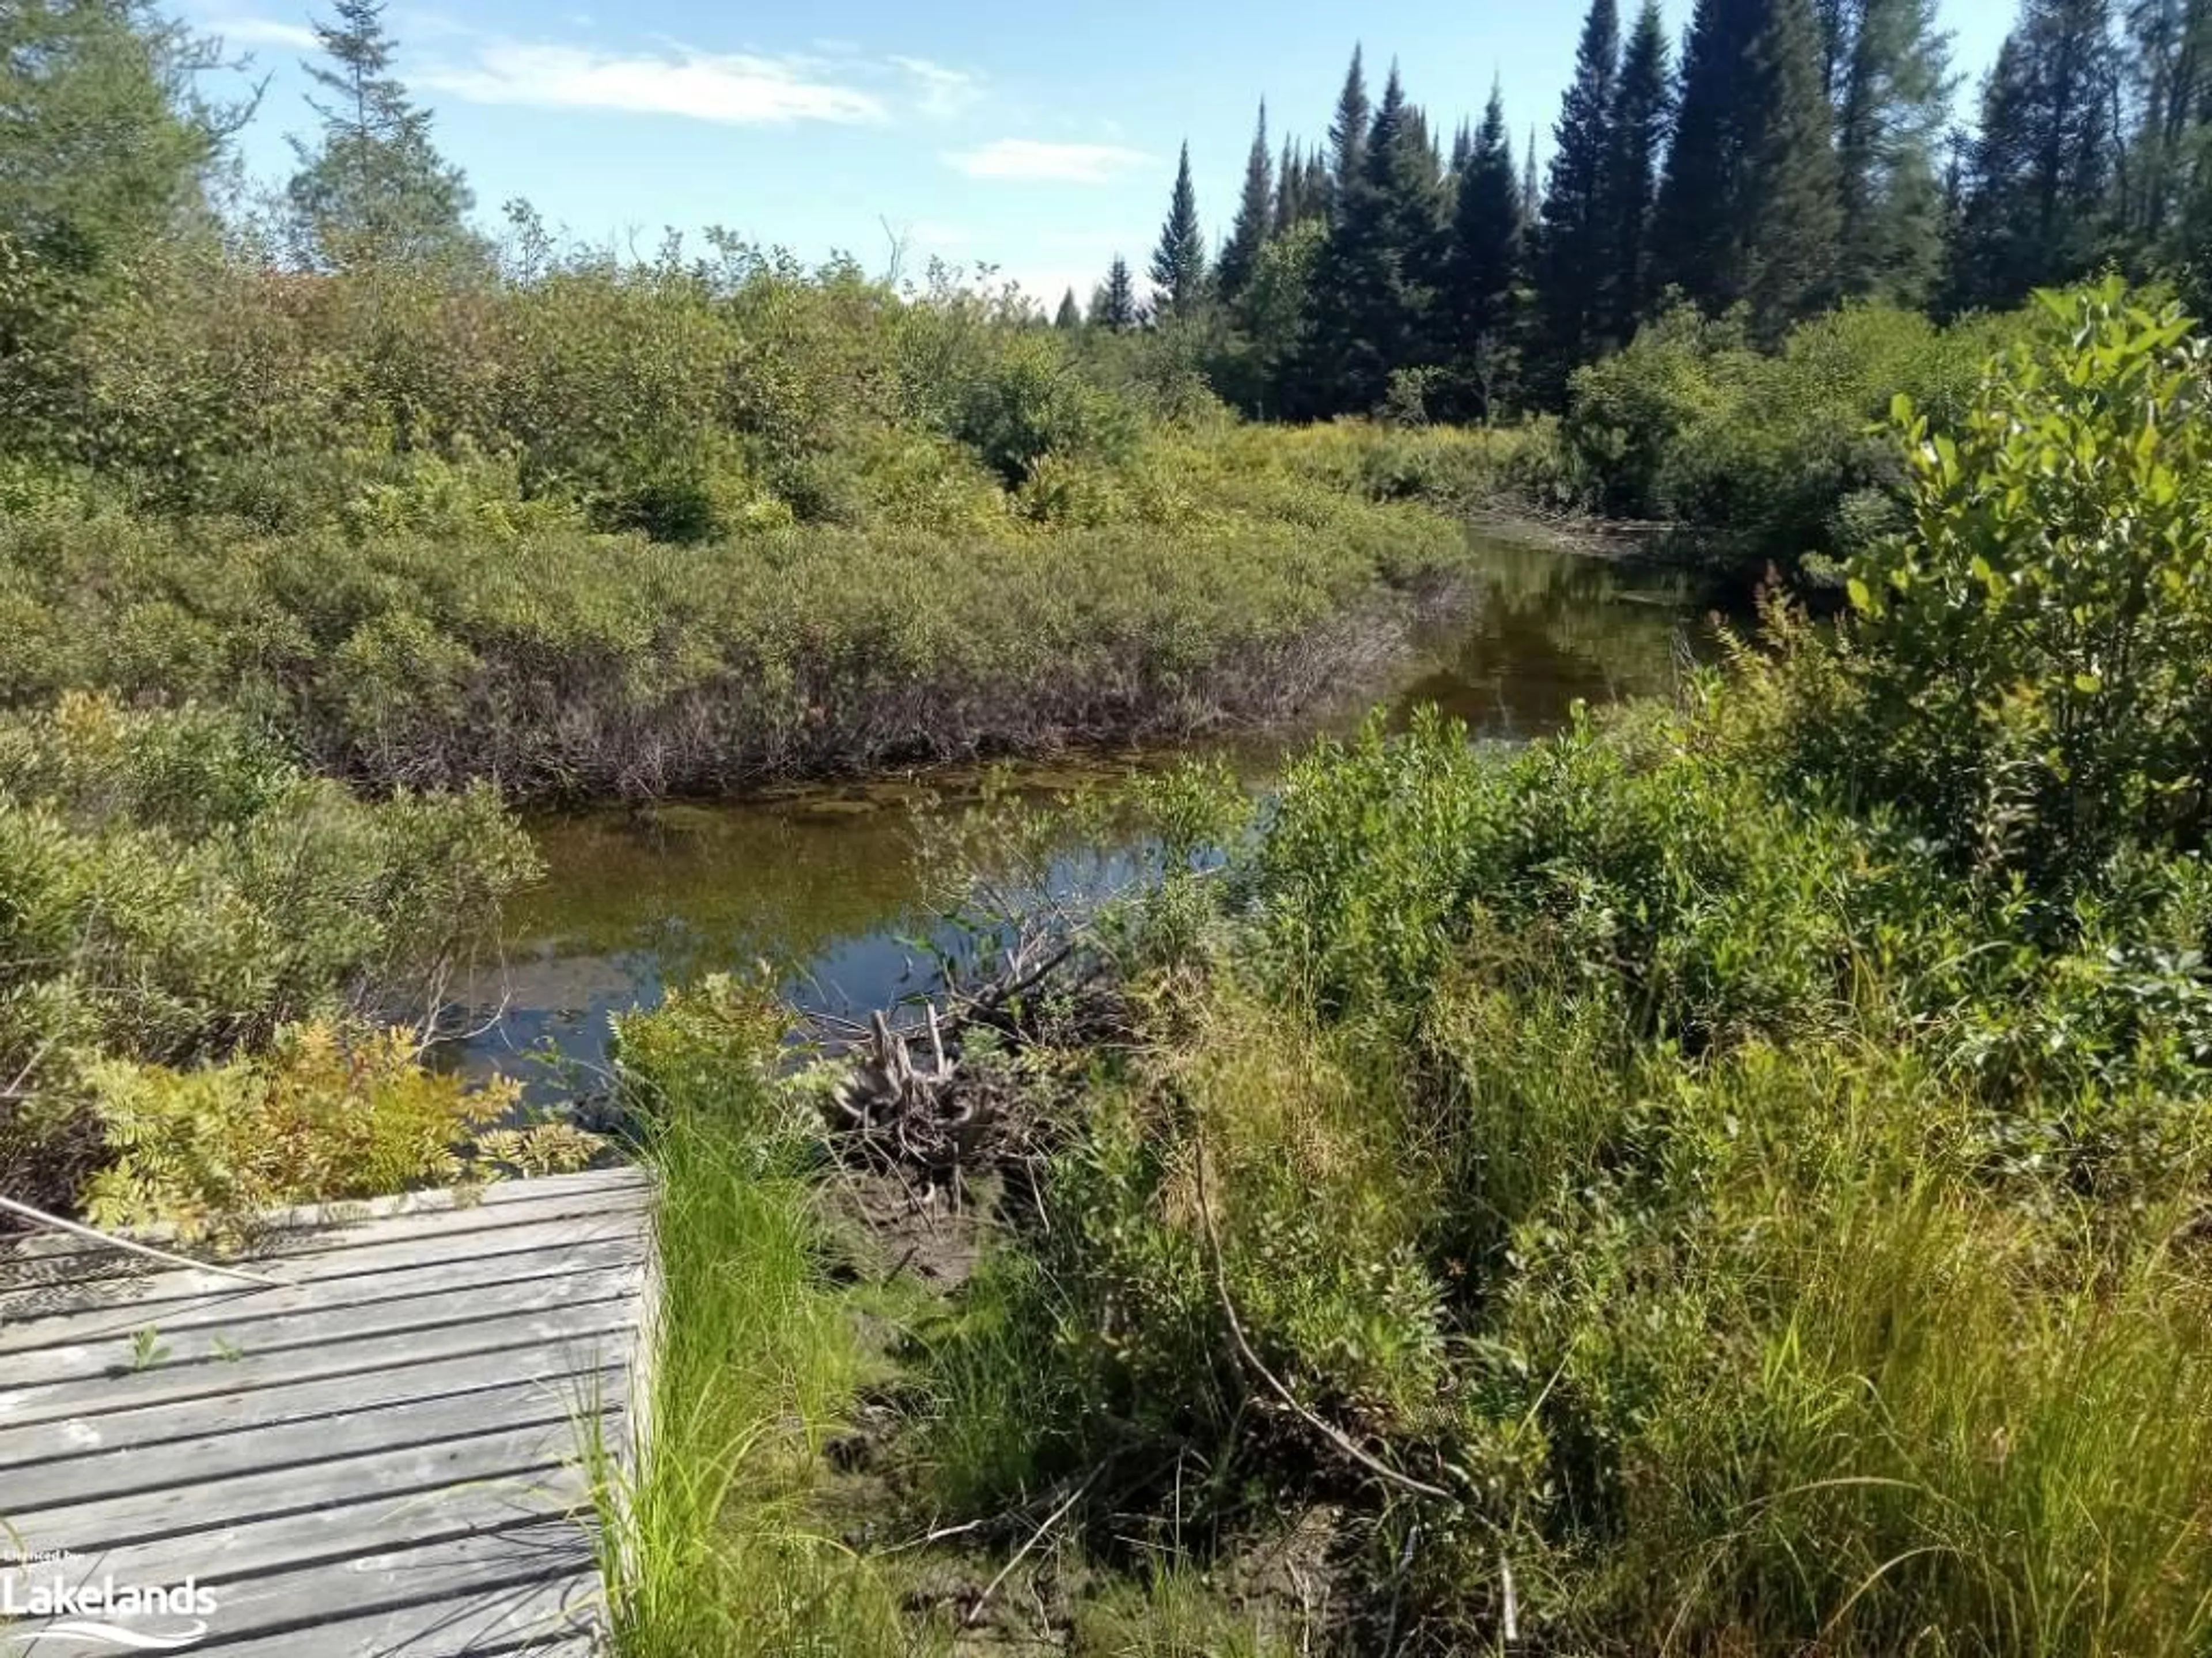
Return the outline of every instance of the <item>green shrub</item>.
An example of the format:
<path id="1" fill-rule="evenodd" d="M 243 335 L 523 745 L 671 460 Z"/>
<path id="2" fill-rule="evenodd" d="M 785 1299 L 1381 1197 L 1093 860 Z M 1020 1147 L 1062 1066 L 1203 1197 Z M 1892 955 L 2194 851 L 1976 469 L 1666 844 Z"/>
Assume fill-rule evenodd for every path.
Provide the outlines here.
<path id="1" fill-rule="evenodd" d="M 1850 581 L 1869 687 L 1860 764 L 1978 868 L 2023 871 L 2033 883 L 2097 866 L 2123 841 L 2200 847 L 2211 813 L 2206 771 L 2212 734 L 2212 440 L 2207 421 L 2208 350 L 2178 308 L 2138 303 L 2115 281 L 2097 290 L 2046 298 L 2035 336 L 2005 356 L 1961 422 L 1947 427 L 1900 398 L 1896 420 L 1910 455 L 1911 527 L 1879 540 L 1852 562 Z"/>
<path id="2" fill-rule="evenodd" d="M 69 695 L 51 713 L 0 720 L 0 1071 L 20 1101 L 0 1105 L 0 1173 L 9 1190 L 67 1207 L 104 1155 L 89 1107 L 96 1068 L 107 1059 L 185 1067 L 255 1050 L 287 1023 L 346 1014 L 428 1021 L 441 1009 L 447 979 L 495 936 L 501 900 L 535 872 L 528 841 L 489 793 L 363 804 L 334 784 L 312 779 L 232 717 L 190 708 L 169 713 L 127 712 L 106 699 Z"/>
<path id="3" fill-rule="evenodd" d="M 186 1072 L 112 1060 L 94 1063 L 86 1078 L 108 1159 L 84 1192 L 85 1218 L 100 1227 L 168 1223 L 183 1236 L 236 1239 L 256 1216 L 288 1206 L 357 1199 L 498 1175 L 483 1153 L 536 1172 L 567 1172 L 583 1166 L 599 1149 L 594 1138 L 557 1125 L 495 1134 L 492 1127 L 517 1107 L 519 1086 L 500 1080 L 479 1090 L 421 1066 L 412 1034 L 397 1030 L 343 1038 L 330 1026 L 313 1024 L 281 1029 L 264 1054 Z"/>

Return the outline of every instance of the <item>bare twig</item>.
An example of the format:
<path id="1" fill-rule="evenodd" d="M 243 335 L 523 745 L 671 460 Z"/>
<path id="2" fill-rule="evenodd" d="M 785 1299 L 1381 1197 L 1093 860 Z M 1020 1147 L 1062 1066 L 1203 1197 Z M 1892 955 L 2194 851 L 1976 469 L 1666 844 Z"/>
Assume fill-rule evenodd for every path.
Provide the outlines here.
<path id="1" fill-rule="evenodd" d="M 967 1626 L 973 1627 L 994 1594 L 1050 1531 L 1074 1508 L 1098 1478 L 1095 1470 L 1054 1509 L 1021 1546 L 982 1592 L 963 1621 Z"/>
<path id="2" fill-rule="evenodd" d="M 25 1219 L 124 1251 L 144 1256 L 172 1265 L 213 1272 L 268 1288 L 286 1288 L 283 1282 L 207 1261 L 198 1260 L 68 1221 L 14 1199 L 0 1197 L 0 1210 Z"/>
<path id="3" fill-rule="evenodd" d="M 1206 1150 L 1202 1135 L 1196 1140 L 1198 1208 L 1209 1245 L 1215 1286 L 1232 1339 L 1242 1361 L 1290 1411 L 1347 1457 L 1387 1483 L 1419 1496 L 1443 1501 L 1452 1501 L 1452 1493 L 1396 1470 L 1369 1453 L 1341 1430 L 1303 1405 L 1285 1385 L 1261 1360 L 1247 1338 L 1228 1288 L 1222 1248 L 1212 1216 L 1208 1190 Z"/>

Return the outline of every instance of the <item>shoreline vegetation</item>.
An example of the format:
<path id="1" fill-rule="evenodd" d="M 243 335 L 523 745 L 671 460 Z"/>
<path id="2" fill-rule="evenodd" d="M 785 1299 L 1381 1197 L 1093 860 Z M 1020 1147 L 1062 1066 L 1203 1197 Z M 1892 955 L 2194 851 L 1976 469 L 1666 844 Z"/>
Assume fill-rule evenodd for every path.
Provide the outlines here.
<path id="1" fill-rule="evenodd" d="M 942 990 L 865 1035 L 818 1021 L 794 1072 L 787 1011 L 763 988 L 716 977 L 620 1022 L 617 1068 L 669 1187 L 671 1295 L 690 1309 L 656 1461 L 609 1522 L 643 1543 L 612 1601 L 627 1653 L 978 1653 L 1028 1643 L 1084 1655 L 1618 1651 L 2186 1655 L 2212 1638 L 2212 1281 L 2203 1254 L 2212 1020 L 2201 676 L 2178 670 L 2212 643 L 2206 349 L 2181 319 L 2108 288 L 2054 300 L 1948 433 L 1903 404 L 1893 414 L 1911 524 L 1851 562 L 1852 617 L 1831 633 L 1771 604 L 1760 637 L 1672 699 L 1627 703 L 1516 752 L 1482 749 L 1441 719 L 1318 745 L 1261 801 L 1199 769 L 1147 789 L 1156 858 L 1135 884 L 1012 916 L 983 910 Z M 1048 823 L 1008 815 L 974 825 L 978 869 L 1016 868 Z"/>
<path id="2" fill-rule="evenodd" d="M 165 1222 L 186 1248 L 229 1248 L 258 1210 L 642 1157 L 661 1172 L 668 1324 L 648 1464 L 603 1493 L 611 1612 L 623 1658 L 1064 1651 L 1086 1658 L 1424 1658 L 1442 1653 L 2096 1658 L 2212 1651 L 2212 349 L 2176 295 L 2203 298 L 2212 136 L 2212 7 L 2025 0 L 1948 189 L 1935 164 L 1951 89 L 1928 0 L 1701 3 L 1674 70 L 1659 8 L 1593 0 L 1544 185 L 1518 173 L 1500 91 L 1450 149 L 1394 70 L 1374 100 L 1356 53 L 1324 150 L 1257 143 L 1233 233 L 1210 258 L 1185 153 L 1145 305 L 1126 263 L 1057 315 L 940 268 L 905 284 L 710 234 L 645 257 L 560 245 L 521 202 L 495 240 L 401 82 L 378 0 L 342 0 L 317 29 L 328 100 L 280 198 L 224 190 L 230 143 L 254 110 L 210 102 L 223 52 L 144 0 L 38 0 L 1 15 L 0 510 L 0 1190 L 105 1227 Z M 517 806 L 722 793 L 794 778 L 1273 721 L 1367 671 L 1471 576 L 1470 519 L 1662 523 L 1655 551 L 1765 605 L 1720 665 L 1510 749 L 1431 715 L 1314 746 L 1260 798 L 1204 764 L 1132 784 L 1152 835 L 1085 891 L 1009 877 L 1081 828 L 1010 799 L 949 832 L 939 866 L 972 859 L 934 996 L 862 1031 L 799 1021 L 754 984 L 714 975 L 616 1023 L 619 1132 L 506 1121 L 517 1099 L 423 1063 L 537 858 Z"/>

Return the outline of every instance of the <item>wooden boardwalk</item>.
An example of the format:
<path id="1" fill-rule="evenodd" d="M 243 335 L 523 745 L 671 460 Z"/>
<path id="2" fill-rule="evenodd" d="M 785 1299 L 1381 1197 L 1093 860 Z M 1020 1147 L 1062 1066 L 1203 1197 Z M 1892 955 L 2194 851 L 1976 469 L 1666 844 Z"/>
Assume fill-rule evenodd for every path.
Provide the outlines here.
<path id="1" fill-rule="evenodd" d="M 588 1437 L 627 1452 L 633 1369 L 650 1315 L 652 1187 L 646 1175 L 626 1169 L 496 1186 L 469 1206 L 437 1194 L 292 1218 L 239 1266 L 281 1284 L 266 1289 L 204 1271 L 162 1269 L 106 1247 L 49 1236 L 0 1250 L 0 1655 L 61 1658 L 133 1649 L 67 1629 L 95 1619 L 217 1658 L 434 1658 L 511 1653 L 580 1658 L 602 1648 L 601 1595 L 581 1454 Z M 214 1602 L 126 1616 L 38 1601 L 55 1584 L 172 1588 L 188 1578 Z"/>

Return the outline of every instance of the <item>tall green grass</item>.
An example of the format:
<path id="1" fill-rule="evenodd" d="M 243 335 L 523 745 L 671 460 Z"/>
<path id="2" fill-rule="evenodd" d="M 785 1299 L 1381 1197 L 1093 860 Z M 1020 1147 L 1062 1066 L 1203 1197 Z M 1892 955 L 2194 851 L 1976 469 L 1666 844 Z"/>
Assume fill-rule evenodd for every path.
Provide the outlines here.
<path id="1" fill-rule="evenodd" d="M 766 1070 L 773 1058 L 775 1028 L 739 992 L 710 987 L 702 997 L 624 1022 L 623 1072 L 635 1099 L 653 1114 L 644 1149 L 661 1185 L 657 1230 L 659 1321 L 637 1408 L 645 1427 L 633 1461 L 599 1458 L 598 1497 L 612 1631 L 623 1658 L 864 1658 L 916 1652 L 890 1582 L 832 1535 L 816 1507 L 826 1443 L 843 1428 L 870 1365 L 852 1309 L 826 1276 L 827 1242 L 816 1185 L 805 1173 Z"/>

